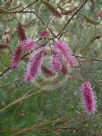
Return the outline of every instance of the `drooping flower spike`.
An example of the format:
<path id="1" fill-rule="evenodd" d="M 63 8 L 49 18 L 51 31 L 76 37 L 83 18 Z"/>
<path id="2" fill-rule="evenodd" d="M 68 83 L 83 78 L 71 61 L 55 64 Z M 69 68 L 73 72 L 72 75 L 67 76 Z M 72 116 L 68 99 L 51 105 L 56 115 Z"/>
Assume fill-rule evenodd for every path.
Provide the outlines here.
<path id="1" fill-rule="evenodd" d="M 56 52 L 54 52 L 53 56 L 52 54 L 51 63 L 51 67 L 54 72 L 57 72 L 62 70 L 62 63 L 60 54 Z"/>
<path id="2" fill-rule="evenodd" d="M 35 81 L 39 74 L 40 74 L 42 65 L 43 63 L 45 52 L 44 48 L 43 50 L 42 48 L 37 54 L 33 54 L 27 67 L 27 70 L 25 75 L 25 79 L 26 81 L 31 83 L 31 82 Z"/>
<path id="3" fill-rule="evenodd" d="M 16 69 L 21 58 L 22 48 L 21 47 L 17 47 L 12 57 L 11 62 L 11 67 L 12 69 Z"/>
<path id="4" fill-rule="evenodd" d="M 80 89 L 81 93 L 81 94 L 83 105 L 84 110 L 89 114 L 91 114 L 95 112 L 96 108 L 96 96 L 94 92 L 93 93 L 93 89 L 90 82 L 89 81 L 85 81 L 82 85 Z"/>
<path id="5" fill-rule="evenodd" d="M 26 52 L 30 52 L 35 49 L 36 45 L 35 41 L 34 41 L 31 39 L 25 39 L 27 40 L 23 40 L 21 43 L 22 49 L 26 51 Z"/>
<path id="6" fill-rule="evenodd" d="M 60 40 L 59 40 L 55 42 L 55 47 L 56 49 L 54 50 L 58 49 L 56 50 L 60 49 L 59 50 L 63 55 L 66 59 L 67 62 L 70 67 L 74 68 L 78 66 L 78 62 L 76 58 L 71 50 L 68 45 L 64 42 Z"/>
<path id="7" fill-rule="evenodd" d="M 24 28 L 22 24 L 20 22 L 17 27 L 18 36 L 20 41 L 22 41 L 26 39 L 26 36 Z"/>

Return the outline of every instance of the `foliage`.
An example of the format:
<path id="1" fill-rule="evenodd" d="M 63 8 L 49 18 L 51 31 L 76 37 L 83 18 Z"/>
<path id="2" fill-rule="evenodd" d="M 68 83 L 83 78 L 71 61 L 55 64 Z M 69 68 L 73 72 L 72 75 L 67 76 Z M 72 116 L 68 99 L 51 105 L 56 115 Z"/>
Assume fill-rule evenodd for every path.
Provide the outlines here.
<path id="1" fill-rule="evenodd" d="M 10 0 L 0 0 L 0 45 L 6 45 L 10 48 L 0 48 L 0 136 L 10 136 L 16 133 L 19 133 L 16 135 L 29 136 L 83 136 L 102 136 L 102 95 L 101 91 L 102 81 L 102 28 L 102 18 L 98 17 L 102 3 L 102 0 L 94 0 L 88 1 L 84 4 L 84 0 L 66 0 L 62 2 L 58 2 L 61 0 L 53 0 L 49 1 L 43 0 L 24 0 L 20 1 Z M 51 89 L 54 85 L 54 80 L 51 85 L 47 80 L 46 84 L 50 84 L 50 87 L 47 89 L 43 89 L 42 83 L 40 88 L 35 84 L 29 84 L 24 81 L 24 77 L 26 66 L 30 56 L 29 54 L 21 60 L 19 66 L 15 71 L 10 69 L 12 55 L 15 49 L 20 43 L 18 36 L 17 30 L 17 26 L 19 22 L 24 25 L 24 29 L 28 38 L 32 38 L 40 44 L 45 46 L 49 46 L 53 45 L 53 41 L 59 36 L 63 40 L 67 42 L 77 58 L 80 63 L 79 67 L 74 69 L 70 69 L 67 77 L 67 81 L 62 85 L 59 88 Z M 90 116 L 83 112 L 82 107 L 79 89 L 85 78 L 91 82 L 97 97 L 97 112 Z M 10 43 L 6 43 L 2 37 L 6 35 L 5 32 L 8 32 L 8 27 L 10 31 L 10 36 L 11 40 Z M 47 30 L 49 34 L 49 37 L 44 39 L 40 37 L 40 33 L 45 30 Z M 56 16 L 62 13 L 62 11 L 68 11 L 67 15 Z M 38 83 L 42 82 L 42 78 L 40 76 L 37 81 Z M 83 6 L 77 13 L 77 11 L 83 4 Z M 58 80 L 62 80 L 61 74 Z M 23 56 L 27 53 L 23 52 Z M 52 5 L 47 5 L 50 3 Z M 74 12 L 76 14 L 73 16 Z"/>

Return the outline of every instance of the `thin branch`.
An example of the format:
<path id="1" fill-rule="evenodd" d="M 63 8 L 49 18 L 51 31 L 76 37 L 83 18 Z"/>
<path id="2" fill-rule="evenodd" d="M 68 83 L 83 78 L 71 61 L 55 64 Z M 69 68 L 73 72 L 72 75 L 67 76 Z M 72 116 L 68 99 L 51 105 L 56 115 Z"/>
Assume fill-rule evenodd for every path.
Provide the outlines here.
<path id="1" fill-rule="evenodd" d="M 0 112 L 2 112 L 7 109 L 16 104 L 22 101 L 23 100 L 25 100 L 29 98 L 34 95 L 39 93 L 43 91 L 41 90 L 39 90 L 39 91 L 31 93 L 31 94 L 25 96 L 25 95 L 20 98 L 19 98 L 6 106 L 4 108 L 0 109 Z"/>
<path id="2" fill-rule="evenodd" d="M 37 0 L 33 1 L 33 2 L 26 6 L 21 10 L 19 11 L 22 11 L 33 5 L 35 3 L 39 1 Z"/>
<path id="3" fill-rule="evenodd" d="M 76 9 L 76 11 L 67 22 L 64 26 L 61 31 L 57 36 L 59 36 L 59 38 L 62 36 L 63 32 L 66 28 L 73 18 L 84 6 L 88 1 L 89 0 L 86 0 L 80 7 L 77 11 Z"/>

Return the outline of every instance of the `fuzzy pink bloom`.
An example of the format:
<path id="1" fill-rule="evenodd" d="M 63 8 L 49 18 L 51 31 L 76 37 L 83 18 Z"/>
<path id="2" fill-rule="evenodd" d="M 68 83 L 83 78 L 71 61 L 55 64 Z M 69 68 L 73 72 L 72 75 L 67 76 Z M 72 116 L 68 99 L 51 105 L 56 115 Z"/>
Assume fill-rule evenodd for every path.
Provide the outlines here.
<path id="1" fill-rule="evenodd" d="M 77 67 L 78 63 L 78 62 L 76 58 L 73 53 L 69 47 L 65 42 L 58 40 L 55 44 L 55 48 L 59 49 L 60 51 L 66 59 L 69 66 L 73 68 L 76 67 Z"/>
<path id="2" fill-rule="evenodd" d="M 25 39 L 27 40 L 23 40 L 21 43 L 21 45 L 24 51 L 25 50 L 27 52 L 29 52 L 33 50 L 34 50 L 34 49 L 36 45 L 36 43 L 31 39 Z"/>
<path id="3" fill-rule="evenodd" d="M 93 89 L 90 82 L 89 81 L 85 81 L 82 85 L 80 90 L 81 90 L 82 99 L 84 108 L 87 113 L 90 114 L 94 113 L 96 109 L 96 97 L 94 91 L 93 93 Z"/>
<path id="4" fill-rule="evenodd" d="M 25 78 L 26 81 L 31 82 L 35 81 L 37 77 L 41 71 L 41 68 L 43 63 L 45 52 L 45 51 L 46 50 L 42 49 L 36 54 L 32 55 L 32 56 L 28 65 L 26 73 Z"/>
<path id="5" fill-rule="evenodd" d="M 59 53 L 55 52 L 52 56 L 51 62 L 51 66 L 55 73 L 56 72 L 63 70 L 62 69 L 62 62 L 61 57 Z"/>
<path id="6" fill-rule="evenodd" d="M 11 67 L 12 69 L 16 69 L 20 60 L 22 51 L 22 48 L 21 47 L 17 47 L 12 57 L 11 63 Z"/>
<path id="7" fill-rule="evenodd" d="M 40 34 L 41 37 L 43 38 L 47 38 L 48 36 L 48 32 L 46 31 L 42 31 Z"/>

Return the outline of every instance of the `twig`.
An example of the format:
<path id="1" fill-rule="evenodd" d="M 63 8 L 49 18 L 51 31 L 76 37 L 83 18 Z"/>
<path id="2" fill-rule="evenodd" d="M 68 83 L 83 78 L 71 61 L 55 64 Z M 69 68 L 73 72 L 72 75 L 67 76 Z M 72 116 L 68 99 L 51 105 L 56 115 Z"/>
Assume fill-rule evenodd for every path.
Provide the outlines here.
<path id="1" fill-rule="evenodd" d="M 30 97 L 38 93 L 42 92 L 42 90 L 39 90 L 39 91 L 31 93 L 31 94 L 25 96 L 25 95 L 20 98 L 19 98 L 13 102 L 4 107 L 5 108 L 0 109 L 0 112 L 2 112 L 7 109 L 16 104 L 22 101 L 23 100 L 25 100 Z"/>
<path id="2" fill-rule="evenodd" d="M 59 35 L 59 39 L 61 37 L 63 32 L 70 22 L 73 18 L 84 6 L 88 1 L 89 0 L 86 0 L 81 6 L 77 11 L 76 9 L 76 11 L 67 22 L 64 26 L 61 31 L 57 36 L 58 37 Z"/>

